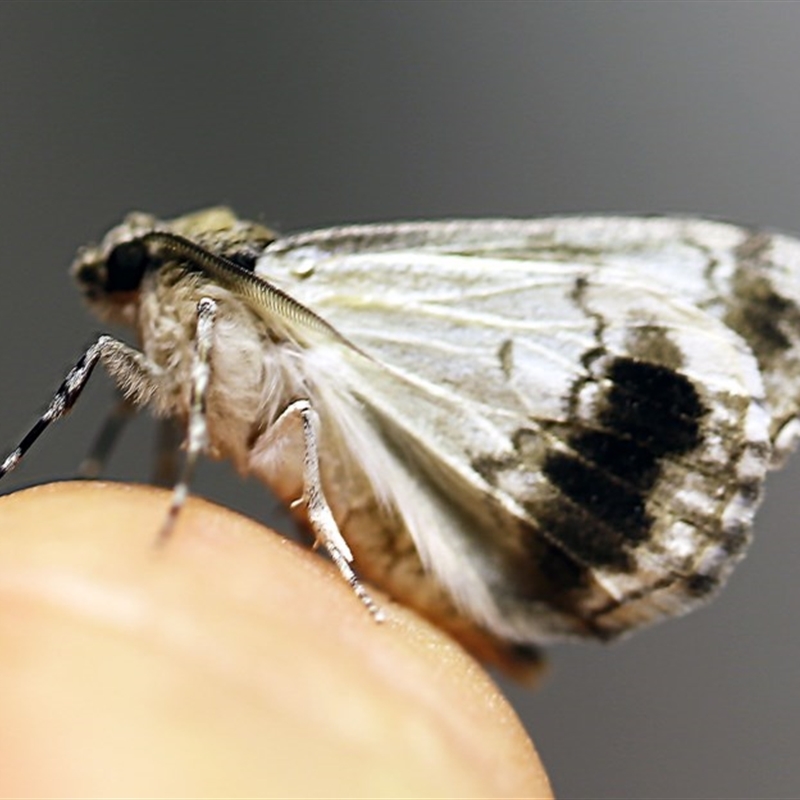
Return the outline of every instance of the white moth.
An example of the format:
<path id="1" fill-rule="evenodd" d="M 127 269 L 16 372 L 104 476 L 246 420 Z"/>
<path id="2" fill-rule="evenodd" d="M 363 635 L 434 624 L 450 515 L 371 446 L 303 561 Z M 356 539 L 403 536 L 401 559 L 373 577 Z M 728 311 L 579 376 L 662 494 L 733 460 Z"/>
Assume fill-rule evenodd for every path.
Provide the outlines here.
<path id="1" fill-rule="evenodd" d="M 68 411 L 97 361 L 104 363 L 129 403 L 178 421 L 186 431 L 187 465 L 176 487 L 170 520 L 179 511 L 196 454 L 231 459 L 242 474 L 256 474 L 296 511 L 375 615 L 380 614 L 353 571 L 439 623 L 481 657 L 515 669 L 535 658 L 535 645 L 559 639 L 610 638 L 693 608 L 721 584 L 746 549 L 766 470 L 788 453 L 797 439 L 800 398 L 800 241 L 716 222 L 673 218 L 561 218 L 537 220 L 471 220 L 345 226 L 282 237 L 219 207 L 165 222 L 137 213 L 78 256 L 72 272 L 94 312 L 135 329 L 140 350 L 102 335 L 71 371 L 44 416 L 6 460 L 0 474 L 9 471 L 47 424 Z"/>

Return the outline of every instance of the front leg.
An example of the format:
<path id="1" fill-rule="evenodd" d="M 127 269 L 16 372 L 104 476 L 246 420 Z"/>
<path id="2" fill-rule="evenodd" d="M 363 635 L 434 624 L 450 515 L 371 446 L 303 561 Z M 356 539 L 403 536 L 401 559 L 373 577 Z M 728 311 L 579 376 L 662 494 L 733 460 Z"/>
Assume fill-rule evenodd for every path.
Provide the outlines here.
<path id="1" fill-rule="evenodd" d="M 67 415 L 83 390 L 98 361 L 103 363 L 128 399 L 135 403 L 145 403 L 158 392 L 161 379 L 161 369 L 148 360 L 144 354 L 107 335 L 102 335 L 86 351 L 70 371 L 54 395 L 47 409 L 14 449 L 0 465 L 0 478 L 15 468 L 29 449 L 50 424 Z"/>

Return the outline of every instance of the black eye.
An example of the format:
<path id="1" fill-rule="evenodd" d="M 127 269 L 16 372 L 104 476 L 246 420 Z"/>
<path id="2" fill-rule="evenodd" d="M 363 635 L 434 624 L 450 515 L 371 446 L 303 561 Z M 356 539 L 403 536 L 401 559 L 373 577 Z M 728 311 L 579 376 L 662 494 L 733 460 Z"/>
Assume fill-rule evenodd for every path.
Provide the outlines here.
<path id="1" fill-rule="evenodd" d="M 107 274 L 105 290 L 109 292 L 134 290 L 138 288 L 151 258 L 143 243 L 137 239 L 117 245 L 111 252 L 106 260 Z"/>
<path id="2" fill-rule="evenodd" d="M 226 254 L 228 259 L 249 272 L 254 272 L 256 264 L 260 254 L 253 251 L 243 249 L 238 251 Z"/>

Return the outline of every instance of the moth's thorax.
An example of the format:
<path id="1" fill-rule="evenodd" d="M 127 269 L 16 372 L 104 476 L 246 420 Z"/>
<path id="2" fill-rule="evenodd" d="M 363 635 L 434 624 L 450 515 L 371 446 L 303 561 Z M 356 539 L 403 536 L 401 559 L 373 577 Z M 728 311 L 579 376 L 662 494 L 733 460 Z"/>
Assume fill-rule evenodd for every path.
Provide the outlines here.
<path id="1" fill-rule="evenodd" d="M 302 354 L 292 342 L 276 340 L 265 321 L 235 294 L 198 274 L 174 266 L 149 274 L 140 288 L 135 324 L 142 350 L 148 359 L 163 370 L 163 389 L 154 400 L 156 410 L 163 415 L 185 418 L 189 408 L 198 302 L 203 298 L 210 298 L 218 304 L 218 319 L 214 329 L 207 411 L 212 455 L 232 457 L 238 468 L 244 470 L 249 447 L 256 436 L 268 427 L 291 400 L 308 394 L 309 388 L 303 368 Z"/>

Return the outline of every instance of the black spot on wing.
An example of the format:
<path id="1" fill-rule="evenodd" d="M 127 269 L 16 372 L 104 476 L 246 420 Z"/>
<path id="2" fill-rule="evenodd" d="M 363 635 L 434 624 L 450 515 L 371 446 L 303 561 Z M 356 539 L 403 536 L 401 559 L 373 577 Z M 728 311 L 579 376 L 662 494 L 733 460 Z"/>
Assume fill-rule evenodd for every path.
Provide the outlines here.
<path id="1" fill-rule="evenodd" d="M 612 361 L 607 377 L 610 386 L 598 417 L 600 425 L 616 435 L 629 438 L 651 451 L 656 456 L 674 456 L 688 452 L 700 443 L 699 422 L 707 413 L 692 382 L 682 374 L 659 364 L 638 361 L 628 358 L 617 358 Z"/>
<path id="2" fill-rule="evenodd" d="M 582 454 L 590 464 L 602 466 L 608 471 L 609 475 L 619 479 L 640 492 L 646 492 L 654 483 L 658 476 L 659 467 L 650 450 L 635 440 L 618 436 L 607 431 L 589 430 L 578 430 L 569 437 L 574 450 Z"/>
<path id="3" fill-rule="evenodd" d="M 581 552 L 593 554 L 592 564 L 599 560 L 606 561 L 614 555 L 605 553 L 609 539 L 618 540 L 619 545 L 626 541 L 637 543 L 646 537 L 651 520 L 645 509 L 646 494 L 615 480 L 603 469 L 571 453 L 556 452 L 550 455 L 545 463 L 544 472 L 548 479 L 589 518 L 580 520 L 585 528 L 594 519 L 609 529 L 603 536 L 585 536 L 585 531 L 576 530 L 571 533 L 570 539 L 582 539 Z"/>
<path id="4" fill-rule="evenodd" d="M 583 564 L 628 571 L 634 567 L 631 550 L 650 537 L 653 520 L 647 509 L 648 496 L 660 476 L 662 461 L 688 452 L 700 444 L 700 422 L 707 412 L 692 382 L 680 373 L 664 366 L 619 356 L 611 361 L 601 384 L 603 391 L 595 407 L 595 418 L 571 425 L 563 438 L 566 449 L 549 449 L 542 471 L 557 492 L 552 499 L 529 509 L 547 533 Z"/>

